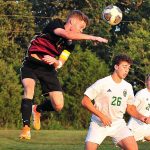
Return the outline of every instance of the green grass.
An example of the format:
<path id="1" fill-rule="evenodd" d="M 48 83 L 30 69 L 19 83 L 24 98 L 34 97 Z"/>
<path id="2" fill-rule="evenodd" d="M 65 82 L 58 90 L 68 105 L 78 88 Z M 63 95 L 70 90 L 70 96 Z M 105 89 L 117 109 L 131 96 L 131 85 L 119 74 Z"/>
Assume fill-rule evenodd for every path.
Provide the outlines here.
<path id="1" fill-rule="evenodd" d="M 86 135 L 86 131 L 66 130 L 44 130 L 36 131 L 32 130 L 32 139 L 30 140 L 20 140 L 18 137 L 20 133 L 20 131 L 18 130 L 0 130 L 0 150 L 84 150 L 84 140 Z M 104 150 L 118 150 L 120 149 L 116 148 L 110 139 L 111 138 L 106 138 L 99 149 Z M 139 143 L 139 150 L 150 150 L 150 143 L 146 142 L 142 143 L 142 142 Z"/>

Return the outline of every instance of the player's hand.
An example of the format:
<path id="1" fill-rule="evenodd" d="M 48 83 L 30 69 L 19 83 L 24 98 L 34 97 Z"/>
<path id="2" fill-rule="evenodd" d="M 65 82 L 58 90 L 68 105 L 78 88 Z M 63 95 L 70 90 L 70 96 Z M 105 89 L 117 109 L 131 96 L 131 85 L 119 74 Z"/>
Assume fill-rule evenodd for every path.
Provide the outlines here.
<path id="1" fill-rule="evenodd" d="M 94 41 L 97 42 L 109 43 L 108 42 L 108 40 L 104 38 L 100 37 L 94 37 Z"/>
<path id="2" fill-rule="evenodd" d="M 143 116 L 142 116 L 138 119 L 141 121 L 145 123 L 145 121 L 147 117 Z"/>
<path id="3" fill-rule="evenodd" d="M 106 116 L 103 116 L 100 118 L 104 126 L 111 126 L 112 122 L 111 119 Z"/>
<path id="4" fill-rule="evenodd" d="M 51 65 L 57 62 L 57 58 L 56 60 L 55 58 L 48 55 L 44 55 L 44 57 L 42 59 L 44 62 L 50 65 Z"/>
<path id="5" fill-rule="evenodd" d="M 150 117 L 146 117 L 144 120 L 144 121 L 146 124 L 150 124 Z"/>

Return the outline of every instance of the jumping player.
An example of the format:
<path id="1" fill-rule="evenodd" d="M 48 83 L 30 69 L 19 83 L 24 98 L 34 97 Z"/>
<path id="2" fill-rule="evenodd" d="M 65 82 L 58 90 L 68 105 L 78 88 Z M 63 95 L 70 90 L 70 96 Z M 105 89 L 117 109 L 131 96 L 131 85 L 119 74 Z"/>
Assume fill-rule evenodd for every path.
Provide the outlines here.
<path id="1" fill-rule="evenodd" d="M 88 40 L 107 43 L 109 40 L 99 37 L 82 33 L 85 28 L 89 22 L 88 18 L 85 14 L 78 10 L 74 10 L 69 14 L 65 23 L 59 19 L 56 19 L 52 21 L 45 27 L 40 35 L 34 37 L 30 44 L 24 61 L 21 70 L 21 76 L 22 82 L 24 89 L 24 93 L 21 105 L 21 109 L 23 124 L 23 128 L 19 138 L 24 139 L 31 139 L 30 128 L 30 120 L 32 109 L 32 102 L 34 95 L 34 91 L 36 80 L 39 80 L 42 88 L 43 95 L 48 95 L 49 99 L 44 101 L 41 105 L 33 105 L 33 116 L 34 120 L 33 124 L 35 129 L 40 129 L 40 118 L 41 112 L 46 111 L 59 111 L 63 108 L 64 102 L 62 90 L 59 81 L 57 77 L 57 73 L 56 69 L 61 68 L 67 60 L 74 47 L 73 40 Z"/>

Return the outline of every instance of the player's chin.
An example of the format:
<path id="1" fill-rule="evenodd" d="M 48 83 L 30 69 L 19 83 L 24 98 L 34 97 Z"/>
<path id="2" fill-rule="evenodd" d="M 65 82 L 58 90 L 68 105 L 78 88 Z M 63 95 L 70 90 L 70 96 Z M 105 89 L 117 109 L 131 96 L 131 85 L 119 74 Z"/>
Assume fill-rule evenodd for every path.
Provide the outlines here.
<path id="1" fill-rule="evenodd" d="M 122 75 L 122 79 L 125 79 L 127 76 L 127 74 L 123 74 L 125 75 Z"/>

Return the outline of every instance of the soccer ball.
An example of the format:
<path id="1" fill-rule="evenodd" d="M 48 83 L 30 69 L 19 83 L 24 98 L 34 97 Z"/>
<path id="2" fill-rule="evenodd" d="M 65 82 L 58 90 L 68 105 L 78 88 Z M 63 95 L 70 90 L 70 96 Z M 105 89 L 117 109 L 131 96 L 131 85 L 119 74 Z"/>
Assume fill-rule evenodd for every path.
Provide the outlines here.
<path id="1" fill-rule="evenodd" d="M 110 24 L 111 25 L 116 25 L 120 23 L 122 19 L 122 10 L 121 12 L 120 8 L 117 8 L 119 7 L 112 5 L 107 6 L 103 11 L 102 14 L 103 21 L 104 20 Z"/>

